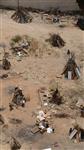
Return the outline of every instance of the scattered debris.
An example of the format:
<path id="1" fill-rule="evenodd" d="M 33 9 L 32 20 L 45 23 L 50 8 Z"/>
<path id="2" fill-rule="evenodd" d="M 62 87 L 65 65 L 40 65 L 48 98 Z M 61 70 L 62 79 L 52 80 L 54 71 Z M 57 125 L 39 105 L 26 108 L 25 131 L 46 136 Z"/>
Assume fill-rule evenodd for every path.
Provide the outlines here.
<path id="1" fill-rule="evenodd" d="M 51 45 L 55 47 L 59 47 L 60 48 L 65 46 L 65 43 L 61 37 L 57 34 L 52 34 L 50 38 L 47 40 L 45 41 L 49 41 L 51 44 Z"/>
<path id="2" fill-rule="evenodd" d="M 51 15 L 52 14 L 47 14 L 43 13 L 45 14 L 41 13 L 41 19 L 45 21 L 47 23 L 52 23 L 50 24 L 55 23 L 59 23 L 59 20 L 60 22 L 59 16 Z"/>
<path id="3" fill-rule="evenodd" d="M 26 100 L 23 94 L 21 89 L 18 87 L 15 88 L 15 89 L 13 98 L 11 103 L 9 104 L 10 110 L 11 112 L 14 108 L 14 107 L 18 108 L 18 106 L 25 107 Z"/>
<path id="4" fill-rule="evenodd" d="M 55 104 L 59 105 L 63 103 L 62 99 L 63 100 L 62 96 L 60 96 L 60 93 L 58 89 L 59 88 L 47 90 L 48 89 L 41 89 L 43 88 L 40 89 L 38 95 L 39 93 L 39 97 L 41 101 L 41 105 L 44 106 L 49 106 L 49 104 Z"/>
<path id="5" fill-rule="evenodd" d="M 45 120 L 45 115 L 46 115 L 42 110 L 40 111 L 39 112 L 39 113 L 37 117 L 37 119 L 41 120 L 39 121 Z"/>
<path id="6" fill-rule="evenodd" d="M 10 142 L 10 146 L 11 150 L 19 150 L 21 148 L 21 144 L 13 137 L 12 137 Z"/>
<path id="7" fill-rule="evenodd" d="M 80 70 L 76 63 L 74 58 L 72 57 L 71 56 L 68 60 L 67 64 L 65 66 L 62 74 L 60 75 L 63 75 L 64 73 L 65 77 L 66 78 L 70 80 L 78 79 L 80 76 Z"/>
<path id="8" fill-rule="evenodd" d="M 49 101 L 49 96 L 50 98 L 49 91 L 48 90 L 44 88 L 40 88 L 38 91 L 39 98 L 41 102 L 41 106 L 44 106 L 46 102 L 48 105 Z"/>
<path id="9" fill-rule="evenodd" d="M 59 23 L 60 19 L 59 21 L 59 17 L 55 17 L 54 15 L 53 19 L 53 23 Z"/>
<path id="10" fill-rule="evenodd" d="M 49 134 L 54 132 L 54 129 L 50 127 L 47 128 L 47 133 L 49 133 Z"/>
<path id="11" fill-rule="evenodd" d="M 34 135 L 35 134 L 39 132 L 42 134 L 45 132 L 49 133 L 53 133 L 54 132 L 54 128 L 50 126 L 48 121 L 46 117 L 47 117 L 46 114 L 47 113 L 43 113 L 45 112 L 41 110 L 40 112 L 39 110 L 37 117 L 35 126 L 34 126 L 31 131 Z"/>
<path id="12" fill-rule="evenodd" d="M 43 132 L 47 131 L 47 129 L 49 126 L 48 121 L 44 120 L 41 121 L 37 123 L 39 124 L 37 124 L 39 129 L 40 129 L 40 133 L 45 133 Z"/>
<path id="13" fill-rule="evenodd" d="M 39 96 L 41 100 L 41 103 L 43 107 L 48 108 L 49 114 L 56 117 L 63 118 L 68 118 L 69 116 L 65 111 L 68 103 L 64 106 L 63 107 L 59 107 L 60 103 L 61 105 L 63 101 L 62 95 L 61 97 L 60 93 L 58 89 L 60 88 L 56 87 L 55 88 L 51 90 L 49 88 L 48 90 L 44 88 L 39 90 Z M 31 49 L 35 50 L 39 51 L 40 48 L 38 48 L 38 43 L 34 41 L 32 42 L 29 40 L 27 36 L 22 36 L 24 37 L 19 36 L 15 36 L 11 41 L 11 48 L 14 54 L 15 53 L 18 57 L 19 59 L 17 60 L 21 60 L 22 56 L 27 55 L 28 55 Z M 49 134 L 54 132 L 54 130 L 48 119 L 47 114 L 43 111 L 42 110 L 38 112 L 38 113 L 35 126 L 31 129 L 32 135 L 32 137 L 34 136 L 33 134 L 35 134 L 39 132 L 42 133 L 46 132 L 49 133 Z M 80 70 L 76 63 L 74 58 L 72 56 L 71 58 L 71 53 L 69 49 L 67 52 L 67 54 L 69 57 L 69 59 L 66 65 L 62 74 L 63 75 L 64 74 L 66 79 L 78 79 L 80 76 Z M 13 92 L 13 98 L 11 103 L 9 104 L 10 110 L 11 112 L 14 108 L 18 108 L 19 106 L 24 107 L 27 100 L 23 94 L 22 90 L 18 87 L 13 88 L 9 89 L 9 93 L 12 94 Z M 20 6 L 12 16 L 12 19 L 19 23 L 24 23 L 31 22 L 32 20 L 32 18 L 28 12 L 27 9 L 21 9 Z M 78 123 L 77 125 L 76 125 L 72 128 L 70 128 L 69 134 L 69 138 L 72 139 L 76 139 L 77 142 L 80 142 L 83 138 L 84 140 L 84 128 L 80 127 Z M 52 46 L 61 48 L 61 47 L 65 46 L 65 43 L 63 39 L 57 34 L 52 34 L 49 40 L 48 40 L 51 44 Z M 55 10 L 51 10 L 53 11 L 49 12 L 50 14 L 55 13 L 53 14 L 57 14 L 57 16 L 52 16 L 44 14 L 45 15 L 47 20 L 51 22 L 57 23 L 61 20 L 60 19 L 58 16 L 59 13 L 61 14 L 61 12 L 56 13 L 58 12 Z M 19 142 L 13 137 L 12 136 L 10 143 L 11 150 L 17 150 L 21 148 L 21 146 Z M 3 65 L 3 69 L 7 70 L 10 69 L 11 65 L 7 58 L 8 56 L 5 52 L 5 58 L 4 56 L 2 67 Z M 30 138 L 30 135 L 27 134 L 30 132 L 30 129 L 24 127 L 25 132 L 24 132 L 21 127 L 19 134 L 17 135 L 21 135 L 18 137 L 26 137 Z M 80 109 L 81 117 L 83 120 L 84 116 L 84 107 L 78 100 L 78 102 L 77 104 Z M 22 120 L 14 118 L 12 118 L 11 120 L 10 118 L 10 123 L 17 125 L 22 123 Z M 77 23 L 78 26 L 83 30 L 84 30 L 84 22 L 83 22 L 79 19 Z M 5 121 L 2 115 L 0 115 L 0 125 L 3 125 Z M 2 74 L 4 75 L 0 76 L 1 79 L 4 79 L 8 77 L 8 74 Z M 59 146 L 57 142 L 55 142 L 54 147 L 58 147 Z M 51 117 L 52 116 L 49 116 L 50 121 L 52 122 Z M 61 78 L 63 76 L 57 76 L 57 78 Z M 51 150 L 51 148 L 48 148 L 44 150 Z M 63 112 L 61 111 L 59 111 L 63 108 L 64 108 Z M 3 111 L 2 107 L 1 109 L 0 107 L 0 111 Z M 8 127 L 4 125 L 4 128 Z M 16 73 L 19 75 L 20 75 L 20 73 Z M 56 106 L 54 111 L 54 106 Z M 42 17 L 43 20 L 43 14 L 41 17 Z M 62 27 L 63 27 L 63 25 L 59 26 Z M 57 110 L 57 113 L 53 113 L 56 112 Z M 84 125 L 83 122 L 82 125 Z"/>
<path id="14" fill-rule="evenodd" d="M 22 55 L 27 55 L 28 53 L 28 51 L 27 51 L 30 45 L 30 41 L 28 37 L 26 36 L 20 37 L 22 36 L 17 35 L 16 36 L 12 38 L 10 43 L 11 47 L 11 51 L 12 50 L 14 54 L 18 55 L 20 57 L 24 56 Z"/>
<path id="15" fill-rule="evenodd" d="M 31 15 L 28 13 L 27 9 L 22 8 L 18 8 L 15 12 L 11 17 L 13 20 L 19 23 L 28 23 L 32 22 L 32 18 L 33 19 Z"/>
<path id="16" fill-rule="evenodd" d="M 21 60 L 23 56 L 35 55 L 36 56 L 37 55 L 38 57 L 38 52 L 40 55 L 40 49 L 37 48 L 39 48 L 38 45 L 38 41 L 33 38 L 29 37 L 26 35 L 21 36 L 17 35 L 13 37 L 10 42 L 11 49 L 13 54 L 15 54 L 16 57 L 17 55 L 17 59 L 20 60 Z"/>
<path id="17" fill-rule="evenodd" d="M 45 14 L 44 13 L 43 18 L 46 23 L 53 23 L 53 17 L 51 15 Z"/>

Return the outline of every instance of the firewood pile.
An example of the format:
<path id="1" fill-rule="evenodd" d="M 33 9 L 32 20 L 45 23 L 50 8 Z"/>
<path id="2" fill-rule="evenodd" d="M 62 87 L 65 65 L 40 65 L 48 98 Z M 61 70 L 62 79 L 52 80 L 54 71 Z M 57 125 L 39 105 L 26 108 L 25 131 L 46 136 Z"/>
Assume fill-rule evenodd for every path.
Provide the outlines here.
<path id="1" fill-rule="evenodd" d="M 16 55 L 20 55 L 19 56 L 23 55 L 27 55 L 28 54 L 28 50 L 30 46 L 30 38 L 29 40 L 27 36 L 20 37 L 22 36 L 16 35 L 16 36 L 12 38 L 10 44 L 12 52 Z"/>
<path id="2" fill-rule="evenodd" d="M 18 61 L 22 60 L 22 58 L 30 55 L 36 55 L 34 56 L 39 55 L 40 55 L 40 50 L 39 45 L 37 40 L 26 35 L 20 36 L 21 35 L 17 35 L 13 37 L 12 38 L 10 42 L 10 50 L 12 51 L 12 55 L 13 53 L 16 57 Z"/>
<path id="3" fill-rule="evenodd" d="M 31 15 L 29 14 L 27 10 L 22 8 L 23 9 L 20 8 L 18 9 L 17 9 L 13 15 L 11 17 L 13 20 L 19 23 L 28 23 L 32 22 L 32 18 L 33 19 Z"/>
<path id="4" fill-rule="evenodd" d="M 81 118 L 77 118 L 77 120 L 75 120 L 72 124 L 72 128 L 70 128 L 69 133 L 69 138 L 72 140 L 76 143 L 83 142 L 84 140 L 84 120 Z"/>
<path id="5" fill-rule="evenodd" d="M 53 47 L 57 47 L 60 48 L 65 46 L 65 43 L 63 39 L 57 34 L 52 34 L 50 38 L 48 40 Z"/>

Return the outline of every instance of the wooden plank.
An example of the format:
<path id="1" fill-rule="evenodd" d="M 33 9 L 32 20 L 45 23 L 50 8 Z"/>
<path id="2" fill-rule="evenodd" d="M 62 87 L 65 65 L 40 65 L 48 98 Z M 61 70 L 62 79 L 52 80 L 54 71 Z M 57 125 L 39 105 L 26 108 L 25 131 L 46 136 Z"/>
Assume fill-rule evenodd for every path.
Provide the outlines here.
<path id="1" fill-rule="evenodd" d="M 35 134 L 39 132 L 41 130 L 36 126 L 34 126 L 31 131 L 34 135 Z"/>
<path id="2" fill-rule="evenodd" d="M 76 135 L 78 131 L 75 129 L 74 129 L 69 136 L 70 140 L 71 139 Z"/>

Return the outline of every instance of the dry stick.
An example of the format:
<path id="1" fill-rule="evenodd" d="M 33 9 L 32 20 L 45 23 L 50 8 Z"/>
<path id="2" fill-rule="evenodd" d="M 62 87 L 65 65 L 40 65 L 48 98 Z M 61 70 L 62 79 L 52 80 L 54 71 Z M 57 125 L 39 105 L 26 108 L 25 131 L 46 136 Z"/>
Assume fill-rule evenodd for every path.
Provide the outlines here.
<path id="1" fill-rule="evenodd" d="M 40 96 L 40 90 L 38 88 L 38 94 L 41 104 L 41 108 L 43 106 L 41 97 Z"/>

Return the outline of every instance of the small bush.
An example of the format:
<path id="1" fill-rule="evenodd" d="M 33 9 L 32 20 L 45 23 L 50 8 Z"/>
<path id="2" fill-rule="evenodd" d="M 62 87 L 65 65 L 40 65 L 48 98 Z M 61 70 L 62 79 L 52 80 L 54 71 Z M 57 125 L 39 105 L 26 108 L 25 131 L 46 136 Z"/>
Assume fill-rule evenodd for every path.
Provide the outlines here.
<path id="1" fill-rule="evenodd" d="M 12 42 L 17 43 L 21 41 L 22 39 L 22 37 L 18 35 L 17 35 L 11 39 Z"/>

